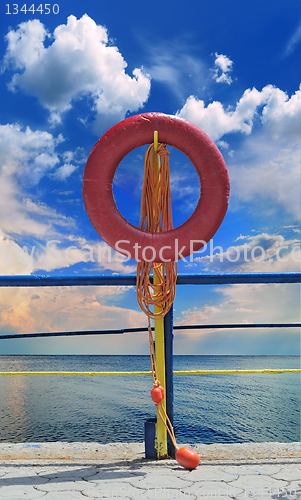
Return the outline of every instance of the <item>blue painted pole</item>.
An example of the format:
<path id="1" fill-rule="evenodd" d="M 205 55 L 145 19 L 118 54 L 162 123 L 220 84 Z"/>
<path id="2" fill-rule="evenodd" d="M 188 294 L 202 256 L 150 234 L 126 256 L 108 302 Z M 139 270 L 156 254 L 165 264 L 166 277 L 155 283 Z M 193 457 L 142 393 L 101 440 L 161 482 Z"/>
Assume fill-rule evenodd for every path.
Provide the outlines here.
<path id="1" fill-rule="evenodd" d="M 164 330 L 165 352 L 165 383 L 166 405 L 166 411 L 172 425 L 173 425 L 173 398 L 174 400 L 173 391 L 173 305 L 164 317 Z M 168 452 L 169 457 L 175 457 L 175 449 L 173 444 L 168 434 L 167 438 Z"/>

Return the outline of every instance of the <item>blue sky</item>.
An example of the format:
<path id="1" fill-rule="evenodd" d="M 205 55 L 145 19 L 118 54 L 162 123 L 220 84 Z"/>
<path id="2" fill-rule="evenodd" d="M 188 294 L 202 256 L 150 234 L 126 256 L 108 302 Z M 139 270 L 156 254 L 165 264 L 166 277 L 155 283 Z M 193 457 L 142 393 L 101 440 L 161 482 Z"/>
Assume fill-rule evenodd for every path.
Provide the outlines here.
<path id="1" fill-rule="evenodd" d="M 202 128 L 219 147 L 228 167 L 231 188 L 229 206 L 225 219 L 206 250 L 179 264 L 179 273 L 248 272 L 279 272 L 300 271 L 300 236 L 301 32 L 301 7 L 296 1 L 210 2 L 163 2 L 156 8 L 133 1 L 100 3 L 76 1 L 50 4 L 50 14 L 45 13 L 45 4 L 27 4 L 26 14 L 22 3 L 2 6 L 0 34 L 0 253 L 0 274 L 135 274 L 135 261 L 123 262 L 114 251 L 110 260 L 105 245 L 96 233 L 85 212 L 81 195 L 83 170 L 91 148 L 108 128 L 128 116 L 155 111 L 182 116 Z M 0 289 L 0 333 L 79 330 L 146 326 L 146 318 L 137 305 L 135 290 L 127 287 L 85 288 Z M 275 285 L 178 287 L 174 309 L 174 324 L 218 323 L 287 322 L 300 321 L 300 285 Z M 175 354 L 298 354 L 300 350 L 299 331 L 285 330 L 175 332 Z M 96 338 L 64 338 L 1 341 L 1 353 L 148 354 L 148 343 L 144 334 Z M 123 216 L 133 224 L 138 224 L 145 147 L 139 148 L 126 157 L 117 169 L 113 189 L 117 205 Z M 198 200 L 200 187 L 195 169 L 184 155 L 170 148 L 171 180 L 174 226 L 179 225 L 191 215 Z"/>

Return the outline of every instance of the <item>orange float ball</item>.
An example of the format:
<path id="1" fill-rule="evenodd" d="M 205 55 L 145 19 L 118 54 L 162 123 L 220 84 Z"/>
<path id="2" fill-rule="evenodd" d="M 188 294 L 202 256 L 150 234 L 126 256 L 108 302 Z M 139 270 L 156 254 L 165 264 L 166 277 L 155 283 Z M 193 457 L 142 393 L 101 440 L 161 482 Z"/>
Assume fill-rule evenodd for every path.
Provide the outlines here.
<path id="1" fill-rule="evenodd" d="M 154 403 L 159 403 L 163 400 L 165 393 L 164 389 L 161 385 L 154 387 L 151 392 L 151 397 Z"/>
<path id="2" fill-rule="evenodd" d="M 178 463 L 185 468 L 190 469 L 190 470 L 194 469 L 198 466 L 200 459 L 197 453 L 191 449 L 187 447 L 183 447 L 179 449 L 178 449 L 176 453 L 175 457 Z"/>

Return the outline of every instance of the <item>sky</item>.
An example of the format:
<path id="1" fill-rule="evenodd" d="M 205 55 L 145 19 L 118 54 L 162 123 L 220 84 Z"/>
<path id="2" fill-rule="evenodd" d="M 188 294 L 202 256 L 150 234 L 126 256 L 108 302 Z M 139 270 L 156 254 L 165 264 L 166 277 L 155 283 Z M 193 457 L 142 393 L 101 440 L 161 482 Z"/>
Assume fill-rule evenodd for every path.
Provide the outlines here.
<path id="1" fill-rule="evenodd" d="M 295 1 L 239 1 L 183 2 L 166 0 L 158 6 L 134 1 L 99 2 L 74 0 L 53 4 L 2 4 L 0 21 L 0 275 L 55 275 L 136 274 L 136 261 L 126 261 L 115 251 L 110 252 L 89 221 L 82 201 L 82 177 L 88 155 L 99 138 L 112 126 L 127 117 L 153 111 L 180 116 L 199 126 L 216 144 L 225 159 L 230 179 L 229 207 L 222 224 L 205 249 L 178 264 L 178 274 L 273 272 L 300 272 L 301 116 L 301 5 Z M 5 288 L 0 289 L 0 334 L 146 327 L 148 320 L 137 304 L 135 287 Z M 174 324 L 279 323 L 300 321 L 300 284 L 259 285 L 178 286 L 174 306 Z M 174 354 L 300 354 L 300 329 L 283 329 L 175 331 Z M 115 336 L 1 340 L 1 354 L 149 354 L 148 341 L 144 333 Z M 115 174 L 113 192 L 119 212 L 132 224 L 138 225 L 144 161 L 146 146 L 135 150 L 123 159 Z M 186 157 L 175 149 L 170 150 L 171 188 L 174 228 L 184 222 L 193 212 L 200 196 L 200 183 L 194 167 Z"/>

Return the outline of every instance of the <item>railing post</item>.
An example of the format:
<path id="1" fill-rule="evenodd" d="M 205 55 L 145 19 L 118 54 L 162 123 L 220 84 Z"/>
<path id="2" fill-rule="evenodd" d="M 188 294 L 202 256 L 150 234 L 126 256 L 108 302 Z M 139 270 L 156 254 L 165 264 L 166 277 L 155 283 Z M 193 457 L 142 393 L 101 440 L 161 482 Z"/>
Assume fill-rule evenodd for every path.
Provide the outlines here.
<path id="1" fill-rule="evenodd" d="M 172 425 L 173 425 L 173 304 L 169 311 L 164 317 L 164 326 L 165 348 L 165 377 L 166 411 L 168 416 Z M 171 458 L 175 456 L 175 449 L 173 444 L 168 434 L 168 454 Z"/>

